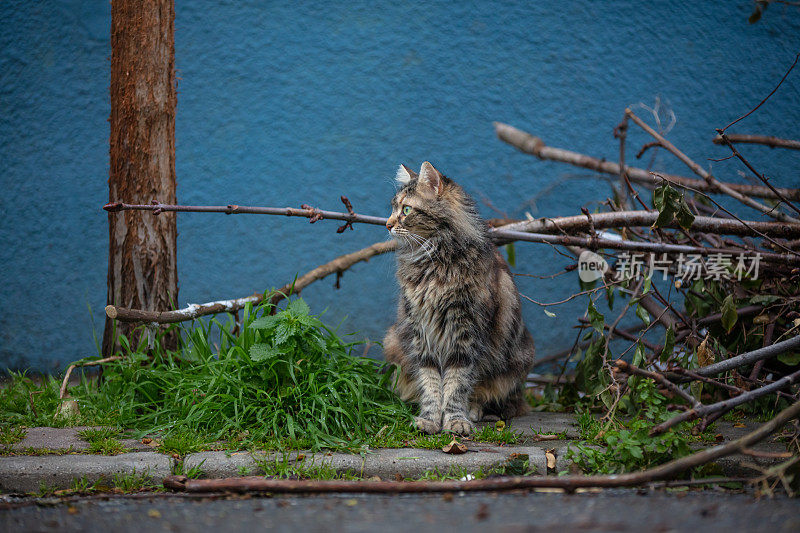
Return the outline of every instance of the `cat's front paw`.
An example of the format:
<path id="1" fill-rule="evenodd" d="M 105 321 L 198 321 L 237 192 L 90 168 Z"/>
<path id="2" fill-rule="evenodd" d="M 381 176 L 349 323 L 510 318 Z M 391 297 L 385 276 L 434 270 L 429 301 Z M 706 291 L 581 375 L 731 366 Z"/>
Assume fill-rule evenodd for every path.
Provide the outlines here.
<path id="1" fill-rule="evenodd" d="M 440 424 L 428 419 L 420 417 L 415 417 L 415 425 L 417 429 L 425 433 L 430 434 L 435 434 L 439 432 L 441 428 Z"/>
<path id="2" fill-rule="evenodd" d="M 445 422 L 443 429 L 446 432 L 465 436 L 470 434 L 474 431 L 474 427 L 473 423 L 466 419 L 462 418 L 454 418 Z"/>

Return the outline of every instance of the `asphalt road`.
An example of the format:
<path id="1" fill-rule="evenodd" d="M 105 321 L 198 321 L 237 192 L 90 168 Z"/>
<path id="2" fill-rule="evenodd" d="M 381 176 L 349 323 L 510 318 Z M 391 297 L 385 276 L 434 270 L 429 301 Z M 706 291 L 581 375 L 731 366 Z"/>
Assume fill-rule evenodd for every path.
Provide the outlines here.
<path id="1" fill-rule="evenodd" d="M 499 494 L 409 495 L 394 496 L 367 495 L 244 497 L 209 499 L 162 496 L 140 498 L 82 499 L 66 501 L 13 501 L 0 510 L 0 532 L 43 531 L 153 532 L 164 531 L 280 531 L 309 533 L 335 531 L 358 532 L 441 532 L 548 531 L 560 533 L 571 531 L 717 531 L 738 532 L 748 531 L 800 532 L 800 499 L 757 499 L 753 495 L 711 492 L 655 493 L 644 494 L 631 490 L 589 494 L 523 493 Z"/>

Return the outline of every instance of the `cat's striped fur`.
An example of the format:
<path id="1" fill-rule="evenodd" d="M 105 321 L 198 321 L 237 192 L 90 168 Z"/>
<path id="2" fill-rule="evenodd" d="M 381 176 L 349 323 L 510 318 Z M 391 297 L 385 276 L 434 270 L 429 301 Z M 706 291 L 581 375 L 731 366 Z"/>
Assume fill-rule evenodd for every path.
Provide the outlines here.
<path id="1" fill-rule="evenodd" d="M 484 415 L 496 415 L 506 420 L 525 411 L 524 382 L 534 358 L 533 341 L 522 320 L 519 296 L 506 263 L 489 240 L 486 223 L 479 217 L 474 202 L 458 184 L 441 175 L 430 163 L 424 162 L 418 175 L 401 164 L 397 178 L 402 186 L 392 200 L 392 213 L 386 226 L 399 242 L 397 253 L 397 275 L 401 289 L 397 321 L 388 331 L 384 340 L 385 359 L 400 366 L 396 389 L 402 398 L 419 404 L 420 414 L 416 419 L 417 428 L 428 433 L 449 432 L 467 435 Z"/>

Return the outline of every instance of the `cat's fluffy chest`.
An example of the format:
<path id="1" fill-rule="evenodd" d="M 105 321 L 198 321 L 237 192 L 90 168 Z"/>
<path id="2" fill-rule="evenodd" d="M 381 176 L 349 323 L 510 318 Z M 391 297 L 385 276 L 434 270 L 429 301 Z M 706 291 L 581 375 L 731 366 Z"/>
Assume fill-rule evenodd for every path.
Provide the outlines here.
<path id="1" fill-rule="evenodd" d="M 404 313 L 407 320 L 406 324 L 412 328 L 416 336 L 424 345 L 424 353 L 441 359 L 453 350 L 454 345 L 463 334 L 463 327 L 485 308 L 486 301 L 490 296 L 485 283 L 475 284 L 482 276 L 464 276 L 464 265 L 452 265 L 442 264 L 431 261 L 424 263 L 416 262 L 410 265 L 402 265 L 398 271 L 402 289 Z M 473 272 L 485 270 L 485 266 L 480 262 L 472 265 Z"/>

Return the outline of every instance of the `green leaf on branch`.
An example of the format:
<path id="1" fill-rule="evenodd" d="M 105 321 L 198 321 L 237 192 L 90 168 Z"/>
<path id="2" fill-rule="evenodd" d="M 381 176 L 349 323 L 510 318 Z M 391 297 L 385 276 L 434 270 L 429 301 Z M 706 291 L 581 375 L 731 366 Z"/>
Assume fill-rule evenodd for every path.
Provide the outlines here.
<path id="1" fill-rule="evenodd" d="M 654 228 L 668 226 L 675 218 L 681 227 L 688 229 L 693 223 L 695 216 L 691 211 L 682 193 L 678 192 L 665 183 L 654 190 L 653 195 L 653 205 L 659 211 L 659 215 L 653 226 Z"/>
<path id="2" fill-rule="evenodd" d="M 651 322 L 651 318 L 649 314 L 641 305 L 637 305 L 635 310 L 636 316 L 640 318 L 645 325 L 645 326 L 649 326 Z"/>
<path id="3" fill-rule="evenodd" d="M 694 222 L 695 216 L 691 211 L 683 195 L 681 195 L 678 206 L 679 206 L 675 217 L 681 227 L 685 229 L 689 229 Z"/>
<path id="4" fill-rule="evenodd" d="M 583 358 L 579 362 L 576 366 L 575 383 L 579 390 L 587 394 L 594 395 L 598 394 L 605 389 L 608 383 L 606 378 L 606 374 L 602 371 L 603 359 L 604 339 L 600 336 L 587 348 Z"/>
<path id="5" fill-rule="evenodd" d="M 636 348 L 632 362 L 634 366 L 641 367 L 645 359 L 645 349 L 642 343 L 638 342 Z"/>
<path id="6" fill-rule="evenodd" d="M 593 301 L 589 300 L 588 311 L 589 320 L 592 326 L 596 331 L 602 335 L 604 330 L 604 317 L 595 307 Z"/>
<path id="7" fill-rule="evenodd" d="M 641 294 L 643 296 L 647 294 L 650 291 L 652 283 L 652 273 L 651 273 L 645 278 Z"/>
<path id="8" fill-rule="evenodd" d="M 723 302 L 721 311 L 722 313 L 721 322 L 726 331 L 730 332 L 737 322 L 738 318 L 736 306 L 732 294 L 725 297 Z"/>
<path id="9" fill-rule="evenodd" d="M 750 300 L 750 304 L 760 304 L 767 305 L 772 303 L 780 299 L 780 297 L 776 295 L 764 294 L 754 295 Z"/>
<path id="10" fill-rule="evenodd" d="M 508 264 L 512 267 L 516 267 L 516 257 L 514 243 L 509 243 L 505 245 L 505 249 L 507 254 L 507 260 Z"/>
<path id="11" fill-rule="evenodd" d="M 778 355 L 777 358 L 780 362 L 789 366 L 795 366 L 800 364 L 800 352 L 790 352 L 788 353 L 783 353 Z"/>
<path id="12" fill-rule="evenodd" d="M 675 333 L 672 327 L 669 327 L 666 332 L 664 345 L 660 355 L 660 362 L 666 362 L 670 358 L 673 353 L 675 344 Z"/>

